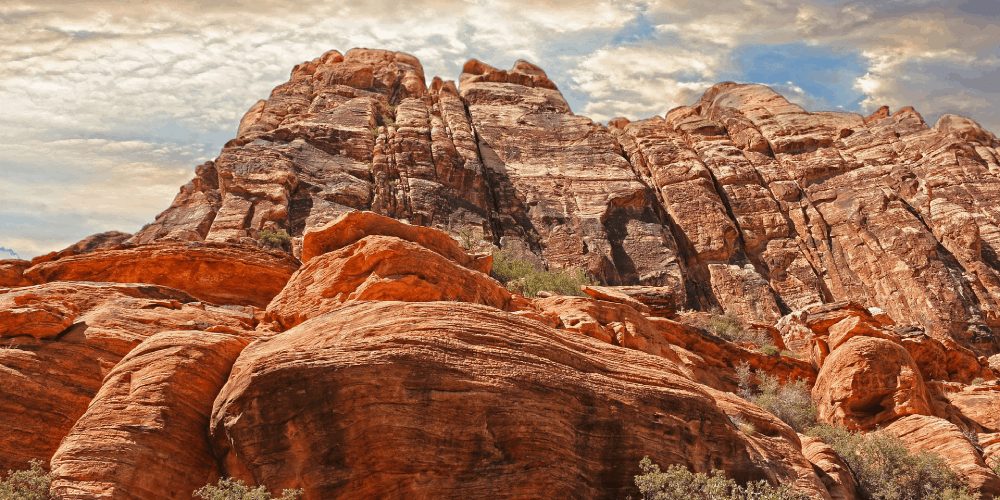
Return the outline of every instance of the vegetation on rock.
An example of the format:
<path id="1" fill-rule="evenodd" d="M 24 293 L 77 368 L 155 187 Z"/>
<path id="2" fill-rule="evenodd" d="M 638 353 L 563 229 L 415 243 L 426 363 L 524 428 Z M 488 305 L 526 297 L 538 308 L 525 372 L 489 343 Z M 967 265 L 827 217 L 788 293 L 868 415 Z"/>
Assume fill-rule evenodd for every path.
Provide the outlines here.
<path id="1" fill-rule="evenodd" d="M 276 498 L 271 495 L 265 486 L 250 487 L 240 480 L 231 478 L 222 478 L 215 484 L 209 484 L 195 491 L 194 496 L 203 500 L 298 500 L 302 494 L 302 490 L 288 489 L 283 490 L 281 496 Z"/>
<path id="2" fill-rule="evenodd" d="M 582 295 L 581 286 L 592 283 L 583 270 L 574 268 L 547 270 L 521 255 L 511 250 L 501 248 L 493 253 L 493 268 L 492 275 L 511 291 L 529 297 L 533 297 L 543 291 L 559 295 Z"/>
<path id="3" fill-rule="evenodd" d="M 940 457 L 932 453 L 911 453 L 901 440 L 882 431 L 876 431 L 864 434 L 851 432 L 839 427 L 823 425 L 810 429 L 809 434 L 819 438 L 832 447 L 851 469 L 863 497 L 874 500 L 970 500 L 978 497 L 968 491 L 959 476 L 952 471 Z"/>
<path id="4" fill-rule="evenodd" d="M 9 470 L 5 478 L 0 481 L 0 500 L 46 500 L 50 499 L 49 492 L 52 475 L 44 468 L 42 460 L 32 460 L 28 469 L 15 471 Z"/>
<path id="5" fill-rule="evenodd" d="M 259 232 L 258 239 L 262 244 L 270 248 L 275 248 L 287 250 L 290 248 L 291 238 L 287 231 L 279 228 L 280 229 L 264 229 Z"/>
<path id="6" fill-rule="evenodd" d="M 680 465 L 671 465 L 664 471 L 648 457 L 644 457 L 640 463 L 640 469 L 642 474 L 635 476 L 635 484 L 644 500 L 694 500 L 698 499 L 731 500 L 757 499 L 762 500 L 806 500 L 808 496 L 796 492 L 786 485 L 773 486 L 762 480 L 741 485 L 725 476 L 722 471 L 714 470 L 709 474 L 692 472 Z"/>
<path id="7" fill-rule="evenodd" d="M 716 336 L 735 343 L 750 343 L 758 347 L 761 352 L 770 355 L 777 355 L 780 351 L 773 345 L 772 340 L 764 331 L 747 328 L 741 319 L 732 314 L 714 311 L 706 318 L 701 318 L 697 321 L 697 325 Z"/>
<path id="8" fill-rule="evenodd" d="M 809 388 L 804 380 L 797 380 L 783 384 L 775 376 L 765 373 L 753 372 L 747 363 L 741 363 L 736 370 L 740 394 L 743 398 L 756 404 L 778 417 L 798 432 L 804 432 L 816 424 L 817 409 L 811 397 Z"/>

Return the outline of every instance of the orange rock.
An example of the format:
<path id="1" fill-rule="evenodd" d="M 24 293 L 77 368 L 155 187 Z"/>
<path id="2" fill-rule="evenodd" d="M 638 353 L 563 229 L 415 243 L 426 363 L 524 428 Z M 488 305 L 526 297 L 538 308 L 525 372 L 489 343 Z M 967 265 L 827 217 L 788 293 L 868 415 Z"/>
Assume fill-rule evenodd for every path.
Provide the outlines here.
<path id="1" fill-rule="evenodd" d="M 267 308 L 267 317 L 284 328 L 289 328 L 332 309 L 349 300 L 393 300 L 418 302 L 447 300 L 485 304 L 500 309 L 508 308 L 512 295 L 495 280 L 482 273 L 465 268 L 437 253 L 415 243 L 394 237 L 377 235 L 363 237 L 347 246 L 311 259 L 293 277 Z"/>
<path id="2" fill-rule="evenodd" d="M 299 264 L 286 254 L 264 250 L 256 247 L 211 243 L 189 243 L 169 242 L 82 254 L 36 265 L 24 272 L 27 278 L 40 283 L 56 281 L 87 281 L 158 284 L 182 290 L 199 299 L 220 304 L 239 304 L 263 307 L 280 291 Z"/>
<path id="3" fill-rule="evenodd" d="M 121 499 L 188 498 L 195 489 L 217 480 L 220 472 L 205 436 L 214 399 L 228 375 L 233 362 L 248 342 L 247 338 L 234 335 L 193 331 L 160 332 L 146 339 L 121 360 L 107 375 L 102 386 L 87 409 L 63 440 L 51 461 L 53 476 L 52 493 L 59 498 L 112 498 Z"/>
<path id="4" fill-rule="evenodd" d="M 962 390 L 945 392 L 944 395 L 948 402 L 960 411 L 963 416 L 979 425 L 988 432 L 1000 432 L 1000 385 L 990 384 L 992 385 L 983 385 L 965 386 Z"/>
<path id="5" fill-rule="evenodd" d="M 13 287 L 26 286 L 32 284 L 28 279 L 24 278 L 23 272 L 32 265 L 30 261 L 14 259 L 8 259 L 4 260 L 0 260 L 0 287 Z"/>
<path id="6" fill-rule="evenodd" d="M 365 211 L 353 211 L 345 214 L 327 225 L 307 231 L 303 237 L 302 260 L 305 264 L 317 256 L 346 247 L 367 236 L 376 235 L 390 236 L 415 243 L 465 267 L 485 273 L 490 271 L 492 263 L 492 256 L 471 256 L 463 250 L 455 240 L 445 232 L 436 229 L 406 224 L 389 217 Z"/>
<path id="7" fill-rule="evenodd" d="M 820 370 L 812 391 L 813 399 L 817 402 L 818 414 L 820 421 L 844 426 L 853 430 L 869 430 L 901 416 L 916 414 L 932 415 L 927 389 L 916 364 L 904 348 L 888 340 L 861 336 L 852 338 L 830 354 Z"/>
<path id="8" fill-rule="evenodd" d="M 817 373 L 807 362 L 784 356 L 771 356 L 742 347 L 688 325 L 664 318 L 644 316 L 628 305 L 583 297 L 556 296 L 534 300 L 534 306 L 557 328 L 575 332 L 613 344 L 660 356 L 674 361 L 686 374 L 699 382 L 721 390 L 736 390 L 735 367 L 744 362 L 754 369 L 770 372 L 782 380 L 804 380 L 811 384 Z"/>
<path id="9" fill-rule="evenodd" d="M 938 455 L 953 470 L 964 478 L 972 489 L 978 490 L 985 497 L 1000 495 L 1000 478 L 988 468 L 980 454 L 956 425 L 938 417 L 922 415 L 910 415 L 891 423 L 884 428 L 885 432 L 900 438 L 912 452 L 930 452 Z"/>
<path id="10" fill-rule="evenodd" d="M 160 331 L 173 330 L 200 330 L 219 325 L 238 330 L 252 329 L 253 317 L 249 311 L 234 307 L 220 308 L 199 303 L 183 292 L 154 285 L 57 282 L 0 292 L 0 304 L 27 303 L 26 307 L 1 306 L 7 328 L 1 337 L 5 348 L 0 348 L 0 418 L 5 424 L 0 430 L 0 470 L 23 468 L 30 459 L 48 460 L 71 427 L 84 412 L 106 376 L 124 355 L 146 338 Z M 47 323 L 44 331 L 23 318 L 36 316 L 35 307 L 66 305 L 75 311 L 57 323 Z M 57 332 L 64 320 L 73 324 Z M 17 324 L 27 325 L 23 331 Z"/>
<path id="11" fill-rule="evenodd" d="M 480 305 L 444 302 L 353 302 L 271 338 L 259 340 L 244 349 L 216 402 L 212 420 L 212 440 L 228 474 L 275 489 L 298 487 L 305 489 L 305 498 L 364 497 L 388 494 L 413 497 L 489 496 L 503 490 L 505 495 L 532 497 L 543 491 L 553 496 L 620 496 L 629 492 L 638 461 L 644 454 L 661 464 L 681 463 L 701 472 L 717 467 L 742 480 L 767 474 L 757 465 L 759 458 L 702 386 L 692 382 L 667 360 L 550 329 L 542 324 Z"/>
<path id="12" fill-rule="evenodd" d="M 849 467 L 843 460 L 829 445 L 817 438 L 804 435 L 799 435 L 802 445 L 802 453 L 815 467 L 828 492 L 833 500 L 855 500 L 860 498 L 857 492 L 857 483 Z"/>

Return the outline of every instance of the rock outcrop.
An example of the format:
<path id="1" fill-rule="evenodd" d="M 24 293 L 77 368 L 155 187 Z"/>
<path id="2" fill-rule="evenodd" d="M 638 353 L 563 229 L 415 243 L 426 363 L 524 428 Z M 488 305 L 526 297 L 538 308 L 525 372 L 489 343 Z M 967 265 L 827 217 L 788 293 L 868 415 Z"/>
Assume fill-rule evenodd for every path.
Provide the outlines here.
<path id="1" fill-rule="evenodd" d="M 306 499 L 342 497 L 541 497 L 620 498 L 631 495 L 640 458 L 789 485 L 811 498 L 855 499 L 864 496 L 842 457 L 817 438 L 798 434 L 748 391 L 747 371 L 810 388 L 820 422 L 865 432 L 883 428 L 915 451 L 938 453 L 972 486 L 989 495 L 1000 492 L 1000 480 L 986 465 L 1000 456 L 1000 214 L 1000 140 L 968 118 L 945 115 L 931 128 L 913 108 L 870 114 L 808 112 L 763 85 L 719 83 L 694 102 L 646 120 L 613 119 L 607 126 L 575 114 L 543 69 L 521 60 L 505 71 L 475 60 L 466 63 L 458 83 L 426 77 L 416 57 L 394 51 L 332 51 L 294 68 L 289 81 L 252 106 L 217 158 L 201 165 L 165 211 L 136 234 L 106 232 L 33 260 L 0 261 L 0 470 L 48 460 L 54 474 L 52 493 L 59 498 L 186 498 L 199 486 L 227 475 L 271 489 L 302 488 Z M 578 267 L 592 281 L 575 296 L 514 294 L 490 274 L 497 246 L 535 273 Z"/>

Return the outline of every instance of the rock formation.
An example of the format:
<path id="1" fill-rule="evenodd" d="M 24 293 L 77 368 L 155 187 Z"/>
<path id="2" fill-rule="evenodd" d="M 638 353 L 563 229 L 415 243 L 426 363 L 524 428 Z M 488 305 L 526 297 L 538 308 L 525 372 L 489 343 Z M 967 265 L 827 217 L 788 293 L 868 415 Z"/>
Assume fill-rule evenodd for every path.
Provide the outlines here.
<path id="1" fill-rule="evenodd" d="M 800 433 L 747 398 L 745 371 L 807 385 L 821 421 L 864 432 L 882 428 L 916 451 L 936 452 L 983 495 L 1000 494 L 1000 479 L 986 465 L 1000 453 L 1000 218 L 1000 140 L 969 119 L 947 115 L 930 127 L 913 108 L 864 115 L 806 111 L 763 85 L 720 83 L 699 100 L 645 120 L 614 119 L 606 126 L 574 113 L 543 69 L 522 60 L 506 71 L 472 59 L 457 82 L 426 78 L 416 57 L 396 52 L 358 49 L 325 54 L 293 69 L 290 80 L 250 108 L 217 159 L 201 165 L 165 211 L 135 235 L 108 231 L 34 260 L 0 260 L 0 419 L 0 469 L 21 468 L 32 458 L 49 462 L 57 498 L 189 498 L 193 489 L 227 475 L 272 489 L 302 488 L 306 499 L 342 497 L 627 497 L 642 456 L 704 472 L 717 469 L 740 481 L 761 479 L 789 485 L 813 498 L 860 499 L 858 484 L 843 459 L 826 442 Z M 593 281 L 578 296 L 513 294 L 491 275 L 493 249 L 499 247 L 539 269 L 580 268 Z M 717 318 L 734 318 L 760 342 L 724 337 L 710 326 Z"/>

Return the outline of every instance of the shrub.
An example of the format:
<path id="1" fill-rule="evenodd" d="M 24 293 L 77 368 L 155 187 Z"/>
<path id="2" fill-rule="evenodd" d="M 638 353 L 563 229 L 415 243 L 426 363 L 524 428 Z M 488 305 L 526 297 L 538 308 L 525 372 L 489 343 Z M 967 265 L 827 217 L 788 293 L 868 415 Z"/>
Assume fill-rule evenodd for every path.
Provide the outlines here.
<path id="1" fill-rule="evenodd" d="M 782 385 L 776 377 L 765 373 L 757 374 L 757 383 L 755 389 L 752 382 L 754 375 L 748 364 L 743 363 L 737 367 L 737 379 L 741 396 L 773 414 L 786 423 L 798 432 L 804 432 L 816 424 L 817 410 L 805 381 L 797 380 Z"/>
<path id="2" fill-rule="evenodd" d="M 734 315 L 727 313 L 711 312 L 708 318 L 699 321 L 699 326 L 716 336 L 732 342 L 750 342 L 762 350 L 766 349 L 769 356 L 773 349 L 774 355 L 779 352 L 772 343 L 772 339 L 763 331 L 747 329 L 742 321 Z"/>
<path id="3" fill-rule="evenodd" d="M 46 500 L 50 498 L 49 491 L 52 475 L 44 469 L 43 462 L 39 460 L 31 460 L 28 469 L 16 471 L 8 470 L 7 475 L 0 483 L 0 499 L 7 500 Z"/>
<path id="4" fill-rule="evenodd" d="M 854 433 L 842 428 L 824 425 L 815 427 L 808 432 L 812 435 L 818 437 L 831 446 L 852 470 L 863 497 L 875 500 L 970 500 L 977 498 L 967 490 L 961 480 L 940 457 L 931 453 L 911 453 L 900 440 L 882 431 L 876 431 L 865 434 Z"/>
<path id="5" fill-rule="evenodd" d="M 560 295 L 583 295 L 580 287 L 591 282 L 582 270 L 573 268 L 557 270 L 544 270 L 529 260 L 510 250 L 501 249 L 493 253 L 493 268 L 492 275 L 510 290 L 528 297 L 533 297 L 543 290 Z"/>
<path id="6" fill-rule="evenodd" d="M 766 344 L 759 347 L 758 351 L 768 356 L 778 356 L 782 353 L 777 347 L 772 344 Z"/>
<path id="7" fill-rule="evenodd" d="M 262 229 L 258 235 L 258 241 L 270 248 L 278 248 L 288 250 L 290 246 L 291 239 L 288 233 L 283 229 Z"/>
<path id="8" fill-rule="evenodd" d="M 204 500 L 270 500 L 273 498 L 265 486 L 258 486 L 254 488 L 249 487 L 240 480 L 231 478 L 221 478 L 217 484 L 210 484 L 196 490 L 193 494 L 197 497 Z M 286 489 L 282 491 L 282 495 L 274 500 L 297 500 L 302 494 L 302 490 L 296 490 Z"/>
<path id="9" fill-rule="evenodd" d="M 634 481 L 644 500 L 686 500 L 715 499 L 806 500 L 806 496 L 795 492 L 787 486 L 773 486 L 762 480 L 741 485 L 726 477 L 721 471 L 715 470 L 710 474 L 690 472 L 687 468 L 679 465 L 671 465 L 664 472 L 646 456 L 640 463 L 641 475 L 635 476 Z"/>

